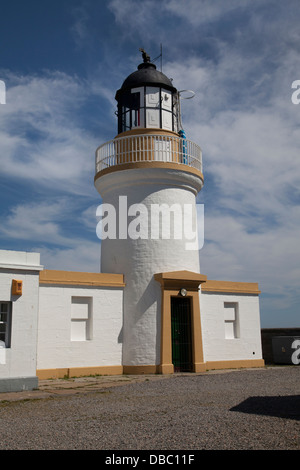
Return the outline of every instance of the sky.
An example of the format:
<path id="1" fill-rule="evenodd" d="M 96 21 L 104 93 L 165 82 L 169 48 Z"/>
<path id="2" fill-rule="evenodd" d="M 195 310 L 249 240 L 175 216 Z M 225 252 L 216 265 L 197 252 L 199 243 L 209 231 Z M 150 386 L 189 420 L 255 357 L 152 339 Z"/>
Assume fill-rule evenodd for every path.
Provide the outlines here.
<path id="1" fill-rule="evenodd" d="M 96 147 L 116 137 L 117 127 L 115 92 L 142 61 L 139 48 L 143 47 L 161 70 L 171 79 L 178 90 L 189 89 L 195 92 L 194 99 L 182 101 L 182 119 L 187 138 L 201 146 L 203 154 L 204 187 L 196 201 L 204 206 L 204 244 L 200 252 L 201 272 L 210 279 L 259 283 L 261 326 L 265 328 L 300 327 L 300 164 L 300 105 L 292 85 L 300 76 L 300 4 L 298 0 L 160 0 L 12 0 L 1 3 L 0 56 L 0 80 L 6 84 L 5 103 L 0 103 L 0 249 L 32 251 L 41 253 L 41 264 L 47 269 L 100 272 L 100 241 L 96 234 L 96 209 L 101 201 L 93 183 Z M 159 57 L 162 45 L 162 63 Z"/>

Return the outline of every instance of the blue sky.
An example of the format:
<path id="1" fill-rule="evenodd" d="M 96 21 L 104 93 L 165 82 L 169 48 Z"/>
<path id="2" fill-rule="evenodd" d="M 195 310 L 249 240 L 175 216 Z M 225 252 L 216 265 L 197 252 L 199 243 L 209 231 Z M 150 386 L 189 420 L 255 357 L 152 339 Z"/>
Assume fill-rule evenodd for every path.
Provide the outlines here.
<path id="1" fill-rule="evenodd" d="M 211 279 L 252 282 L 258 282 L 261 290 L 261 327 L 300 327 L 300 248 L 300 187 L 299 144 L 300 105 L 292 104 L 292 82 L 300 79 L 300 3 L 296 0 L 281 2 L 273 0 L 91 0 L 21 0 L 12 0 L 1 4 L 0 55 L 0 79 L 6 83 L 6 104 L 0 104 L 0 181 L 1 201 L 0 249 L 39 251 L 44 268 L 98 272 L 100 263 L 100 243 L 97 237 L 95 212 L 100 200 L 93 185 L 95 148 L 117 135 L 115 92 L 141 61 L 140 47 L 145 48 L 152 58 L 159 56 L 161 43 L 163 48 L 163 72 L 174 81 L 175 88 L 195 90 L 195 97 L 182 103 L 183 124 L 188 138 L 202 146 L 205 184 L 198 198 L 205 208 L 205 242 L 200 254 L 201 272 Z"/>

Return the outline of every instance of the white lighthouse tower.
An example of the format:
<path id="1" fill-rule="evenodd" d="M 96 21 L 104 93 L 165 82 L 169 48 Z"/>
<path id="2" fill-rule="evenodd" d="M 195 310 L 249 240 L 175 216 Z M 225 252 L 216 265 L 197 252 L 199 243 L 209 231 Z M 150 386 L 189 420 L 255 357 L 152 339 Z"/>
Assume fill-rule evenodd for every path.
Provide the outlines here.
<path id="1" fill-rule="evenodd" d="M 202 156 L 200 147 L 186 138 L 181 129 L 179 94 L 170 79 L 156 68 L 143 49 L 143 60 L 138 69 L 127 77 L 116 94 L 118 122 L 118 134 L 113 140 L 102 145 L 96 150 L 96 164 L 95 187 L 103 199 L 98 214 L 102 216 L 101 251 L 101 272 L 106 273 L 123 273 L 125 278 L 123 320 L 123 328 L 119 336 L 123 349 L 123 367 L 125 373 L 157 372 L 170 373 L 176 370 L 197 371 L 202 370 L 203 361 L 198 288 L 207 279 L 200 272 L 197 238 L 196 196 L 203 186 Z"/>
<path id="2" fill-rule="evenodd" d="M 196 198 L 203 185 L 201 148 L 187 139 L 181 125 L 179 100 L 180 95 L 169 78 L 156 68 L 143 50 L 143 60 L 137 70 L 128 76 L 116 94 L 118 106 L 118 133 L 114 139 L 101 145 L 96 151 L 95 186 L 103 199 L 97 210 L 101 222 L 97 224 L 97 232 L 101 237 L 101 273 L 53 270 L 43 269 L 39 262 L 39 254 L 0 250 L 0 341 L 0 391 L 19 390 L 36 385 L 38 379 L 99 375 L 188 372 L 202 372 L 208 370 L 264 366 L 260 328 L 259 288 L 257 283 L 228 281 L 211 279 L 200 273 L 199 254 L 201 239 L 197 239 L 197 209 Z M 200 234 L 203 219 L 199 219 Z"/>

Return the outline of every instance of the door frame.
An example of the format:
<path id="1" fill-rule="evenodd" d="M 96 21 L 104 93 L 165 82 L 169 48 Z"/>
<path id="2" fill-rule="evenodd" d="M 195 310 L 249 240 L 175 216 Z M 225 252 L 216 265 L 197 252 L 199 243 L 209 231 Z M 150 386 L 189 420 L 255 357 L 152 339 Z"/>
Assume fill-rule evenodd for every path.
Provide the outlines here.
<path id="1" fill-rule="evenodd" d="M 192 372 L 193 368 L 193 358 L 192 353 L 193 349 L 192 326 L 192 319 L 191 304 L 192 300 L 188 295 L 180 296 L 171 296 L 171 327 L 172 349 L 172 361 L 174 368 L 174 372 L 176 372 L 176 365 L 174 361 L 174 356 L 178 355 L 177 359 L 178 361 L 177 368 L 178 368 L 177 372 Z M 184 367 L 182 362 L 183 356 L 186 360 L 186 367 Z M 183 328 L 182 320 L 186 324 Z M 179 340 L 176 347 L 176 339 Z"/>
<path id="2" fill-rule="evenodd" d="M 171 297 L 181 296 L 181 289 L 186 289 L 186 296 L 190 297 L 191 307 L 192 360 L 192 366 L 193 372 L 200 372 L 206 370 L 203 358 L 203 348 L 200 313 L 199 290 L 200 285 L 207 280 L 206 276 L 188 271 L 177 271 L 175 272 L 159 273 L 154 275 L 155 280 L 161 284 L 161 292 L 162 296 L 161 303 L 161 344 L 159 372 L 163 374 L 170 374 L 174 373 L 174 367 L 172 361 L 172 344 L 171 321 Z"/>

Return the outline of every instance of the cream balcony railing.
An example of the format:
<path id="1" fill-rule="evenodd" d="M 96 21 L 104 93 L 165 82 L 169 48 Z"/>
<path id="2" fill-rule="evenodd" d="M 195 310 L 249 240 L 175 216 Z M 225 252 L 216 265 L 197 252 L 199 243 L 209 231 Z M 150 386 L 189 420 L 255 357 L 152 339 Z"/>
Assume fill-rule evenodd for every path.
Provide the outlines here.
<path id="1" fill-rule="evenodd" d="M 118 165 L 142 162 L 165 162 L 183 164 L 195 169 L 202 173 L 202 153 L 200 147 L 195 143 L 184 138 L 170 135 L 158 134 L 143 134 L 139 135 L 134 135 L 116 138 L 100 146 L 96 151 L 96 174 L 103 170 Z"/>

